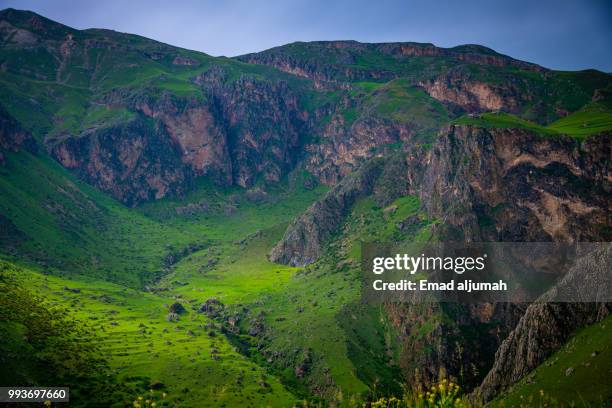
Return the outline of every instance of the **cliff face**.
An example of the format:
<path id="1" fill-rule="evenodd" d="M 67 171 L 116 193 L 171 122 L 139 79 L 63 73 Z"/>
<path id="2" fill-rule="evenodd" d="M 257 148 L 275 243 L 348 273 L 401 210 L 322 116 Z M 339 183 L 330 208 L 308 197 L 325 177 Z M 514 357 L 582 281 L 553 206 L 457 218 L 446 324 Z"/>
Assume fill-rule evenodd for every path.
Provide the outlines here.
<path id="1" fill-rule="evenodd" d="M 232 165 L 232 182 L 243 187 L 250 187 L 260 174 L 266 182 L 277 182 L 294 167 L 297 161 L 305 129 L 305 125 L 308 115 L 299 104 L 297 93 L 284 81 L 272 82 L 259 80 L 245 76 L 226 85 L 204 82 L 206 91 L 212 101 L 212 109 L 218 116 L 218 122 L 222 124 Z"/>
<path id="2" fill-rule="evenodd" d="M 612 136 L 608 134 L 581 142 L 567 137 L 546 137 L 523 130 L 493 129 L 489 130 L 458 126 L 449 129 L 420 161 L 414 157 L 409 157 L 409 191 L 420 196 L 424 207 L 429 214 L 444 220 L 439 233 L 444 239 L 455 241 L 505 241 L 509 242 L 544 241 L 569 242 L 610 240 L 609 224 L 611 183 L 609 157 L 612 146 Z M 523 305 L 489 305 L 490 310 L 482 315 L 468 306 L 457 312 L 459 319 L 467 320 L 469 326 L 440 327 L 438 335 L 441 340 L 429 339 L 441 349 L 432 354 L 404 353 L 410 367 L 427 361 L 430 367 L 443 367 L 456 375 L 474 364 L 480 373 L 467 377 L 466 385 L 476 385 L 485 373 L 489 371 L 479 392 L 487 400 L 506 387 L 516 382 L 563 344 L 575 330 L 606 315 L 607 306 L 594 304 L 533 304 L 525 310 Z M 464 350 L 460 360 L 470 363 L 457 364 L 456 351 L 447 345 L 455 332 L 480 326 L 475 344 L 460 340 Z M 414 315 L 414 308 L 409 305 L 399 315 Z M 411 332 L 409 323 L 403 328 Z M 579 264 L 573 273 L 580 273 Z"/>
<path id="3" fill-rule="evenodd" d="M 211 106 L 192 100 L 183 100 L 173 97 L 169 94 L 163 94 L 160 99 L 143 97 L 128 103 L 130 108 L 140 112 L 147 117 L 157 119 L 165 129 L 168 137 L 166 143 L 176 146 L 176 153 L 182 163 L 192 171 L 194 175 L 200 176 L 206 175 L 218 183 L 227 185 L 232 183 L 232 166 L 227 138 L 223 127 L 216 116 Z M 121 99 L 114 103 L 122 103 Z"/>
<path id="4" fill-rule="evenodd" d="M 394 143 L 410 142 L 416 134 L 414 123 L 405 124 L 386 121 L 379 118 L 371 117 L 358 120 L 351 124 L 347 124 L 345 118 L 340 114 L 334 113 L 329 122 L 322 130 L 319 143 L 306 145 L 305 165 L 307 170 L 316 176 L 320 182 L 331 186 L 339 182 L 342 178 L 356 169 L 369 158 L 373 157 L 377 148 Z"/>
<path id="5" fill-rule="evenodd" d="M 51 153 L 63 166 L 76 172 L 78 176 L 128 205 L 133 205 L 139 202 L 163 197 L 170 193 L 179 195 L 184 193 L 192 179 L 193 174 L 190 168 L 183 164 L 177 151 L 179 146 L 169 144 L 170 136 L 161 123 L 148 121 L 144 118 L 139 117 L 129 122 L 87 133 L 78 138 L 69 138 L 53 147 Z"/>
<path id="6" fill-rule="evenodd" d="M 567 137 L 548 137 L 535 134 L 530 131 L 517 129 L 482 129 L 465 126 L 454 126 L 421 158 L 409 157 L 409 174 L 410 190 L 420 196 L 424 206 L 431 215 L 444 218 L 447 237 L 469 241 L 555 241 L 562 242 L 585 241 L 606 241 L 610 239 L 610 230 L 606 227 L 611 208 L 609 200 L 611 189 L 610 163 L 607 159 L 612 151 L 612 134 L 605 134 L 590 138 L 583 142 Z"/>
<path id="7" fill-rule="evenodd" d="M 423 208 L 431 218 L 442 220 L 435 231 L 439 239 L 453 241 L 549 241 L 562 242 L 610 240 L 609 220 L 611 183 L 609 155 L 612 147 L 612 137 L 608 133 L 581 142 L 567 137 L 549 137 L 518 129 L 485 129 L 468 126 L 454 126 L 445 130 L 431 148 L 413 149 L 404 155 L 406 169 L 395 175 L 397 185 L 404 186 L 396 194 L 414 194 L 420 197 Z M 465 388 L 477 387 L 492 367 L 482 387 L 482 395 L 487 399 L 531 370 L 564 342 L 574 330 L 601 317 L 603 308 L 599 305 L 538 305 L 492 304 L 471 305 L 433 304 L 426 305 L 392 304 L 385 306 L 386 314 L 399 333 L 401 348 L 398 363 L 409 383 L 434 381 L 441 367 L 451 375 L 460 378 Z M 290 225 L 283 238 L 271 252 L 272 260 L 298 265 L 312 262 L 323 253 L 332 236 L 339 232 L 342 216 L 348 213 L 355 200 L 346 200 L 341 192 L 351 186 L 350 175 L 325 197 Z M 382 172 L 360 174 L 372 178 L 359 184 L 366 186 L 375 185 Z M 373 194 L 373 188 L 349 190 L 361 197 Z M 382 158 L 378 165 L 383 169 L 387 166 Z M 396 195 L 386 193 L 392 200 Z M 421 334 L 426 326 L 429 332 Z"/>
<path id="8" fill-rule="evenodd" d="M 109 110 L 123 109 L 134 113 L 135 118 L 109 127 L 105 125 L 88 129 L 77 135 L 68 135 L 48 143 L 55 158 L 66 167 L 74 170 L 79 176 L 129 205 L 166 196 L 180 196 L 189 189 L 194 178 L 205 176 L 222 186 L 237 185 L 248 188 L 260 177 L 269 182 L 276 182 L 296 165 L 307 114 L 299 109 L 297 97 L 285 82 L 260 80 L 250 76 L 242 76 L 235 81 L 225 82 L 227 74 L 220 66 L 214 66 L 193 79 L 193 84 L 200 87 L 201 97 L 177 96 L 167 92 L 156 94 L 149 90 L 120 89 L 107 92 L 95 101 Z"/>
<path id="9" fill-rule="evenodd" d="M 431 217 L 443 220 L 440 232 L 445 239 L 463 241 L 553 241 L 562 242 L 610 240 L 610 231 L 607 227 L 611 206 L 609 199 L 612 187 L 610 162 L 607 158 L 612 154 L 612 134 L 605 134 L 590 138 L 583 142 L 567 137 L 546 137 L 527 130 L 515 129 L 485 129 L 468 126 L 452 126 L 443 132 L 432 148 L 416 148 L 406 154 L 407 169 L 405 174 L 397 175 L 397 183 L 406 185 L 408 193 L 419 195 L 423 207 Z M 321 228 L 329 229 L 340 225 L 340 220 L 320 227 L 308 221 L 330 211 L 337 215 L 345 213 L 354 201 L 336 199 L 338 194 L 353 186 L 353 179 L 342 182 L 322 200 L 314 204 L 305 215 L 295 220 L 288 229 L 288 235 L 274 249 L 273 260 L 299 259 L 296 264 L 307 263 L 322 252 L 323 241 L 309 237 L 328 237 L 332 233 L 315 230 Z M 359 192 L 364 195 L 371 194 L 371 187 L 376 180 L 376 173 L 359 173 L 361 177 L 374 177 L 369 180 L 360 180 L 363 187 Z M 296 240 L 292 231 L 304 230 L 307 223 L 309 233 Z M 287 246 L 291 255 L 279 248 Z"/>

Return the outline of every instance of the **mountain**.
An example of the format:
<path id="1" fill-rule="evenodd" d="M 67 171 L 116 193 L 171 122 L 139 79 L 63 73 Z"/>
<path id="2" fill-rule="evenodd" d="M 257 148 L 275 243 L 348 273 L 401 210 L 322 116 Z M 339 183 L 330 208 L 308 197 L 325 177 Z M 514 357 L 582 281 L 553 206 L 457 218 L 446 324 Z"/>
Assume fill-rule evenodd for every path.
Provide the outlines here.
<path id="1" fill-rule="evenodd" d="M 140 37 L 106 30 L 75 30 L 33 14 L 9 9 L 2 12 L 3 103 L 11 116 L 33 127 L 29 129 L 63 166 L 72 170 L 77 176 L 129 205 L 167 196 L 184 196 L 198 177 L 207 176 L 219 185 L 251 187 L 259 180 L 276 183 L 300 162 L 322 182 L 331 186 L 371 154 L 371 150 L 395 143 L 432 138 L 444 123 L 464 112 L 501 110 L 546 123 L 579 109 L 591 100 L 595 89 L 607 87 L 609 75 L 593 71 L 574 73 L 555 72 L 505 57 L 483 47 L 467 46 L 445 49 L 423 44 L 361 44 L 353 42 L 299 43 L 232 60 L 180 49 Z M 300 76 L 285 74 L 263 63 L 290 73 L 300 72 Z"/>
<path id="2" fill-rule="evenodd" d="M 76 30 L 27 11 L 7 9 L 0 12 L 0 258 L 0 284 L 13 285 L 30 308 L 43 314 L 57 306 L 90 330 L 87 335 L 101 353 L 112 384 L 125 384 L 105 404 L 125 405 L 147 394 L 162 405 L 290 406 L 304 402 L 357 406 L 377 398 L 429 386 L 445 376 L 459 382 L 464 393 L 484 400 L 515 398 L 513 385 L 537 371 L 581 328 L 605 320 L 610 304 L 420 304 L 369 305 L 360 303 L 360 241 L 421 241 L 610 241 L 610 159 L 612 152 L 612 75 L 596 71 L 560 72 L 517 60 L 476 44 L 447 48 L 418 43 L 365 44 L 352 41 L 300 42 L 234 58 L 214 57 L 138 36 L 101 29 Z M 31 342 L 39 352 L 33 359 L 9 360 L 9 366 L 23 364 L 19 380 L 40 378 L 50 344 L 39 332 L 40 324 L 6 297 L 0 298 L 0 330 L 12 340 L 2 344 L 3 355 L 16 356 Z M 87 386 L 75 393 L 91 399 L 92 389 L 111 386 L 79 370 Z M 612 391 L 605 387 L 585 398 L 592 403 L 611 397 Z M 54 330 L 72 327 L 59 318 Z"/>

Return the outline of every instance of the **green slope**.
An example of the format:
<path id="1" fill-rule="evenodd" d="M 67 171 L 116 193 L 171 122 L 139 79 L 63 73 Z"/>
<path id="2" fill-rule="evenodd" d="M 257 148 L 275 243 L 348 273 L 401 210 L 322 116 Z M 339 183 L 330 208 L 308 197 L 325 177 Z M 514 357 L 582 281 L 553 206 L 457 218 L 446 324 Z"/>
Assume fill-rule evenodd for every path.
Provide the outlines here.
<path id="1" fill-rule="evenodd" d="M 576 333 L 565 345 L 531 373 L 505 393 L 490 404 L 493 407 L 528 407 L 532 406 L 571 407 L 600 407 L 612 405 L 612 392 L 609 381 L 612 375 L 612 317 L 609 316 L 601 322 L 585 328 Z"/>
<path id="2" fill-rule="evenodd" d="M 134 290 L 99 280 L 82 278 L 71 280 L 43 275 L 37 272 L 21 269 L 14 269 L 13 276 L 20 284 L 46 298 L 49 304 L 68 308 L 68 317 L 86 321 L 96 333 L 92 340 L 97 347 L 96 354 L 107 359 L 110 371 L 117 381 L 128 388 L 127 394 L 119 395 L 119 406 L 126 406 L 139 396 L 149 397 L 149 388 L 156 388 L 156 399 L 161 400 L 159 394 L 163 392 L 167 394 L 160 406 L 251 406 L 287 407 L 296 400 L 279 382 L 276 378 L 241 355 L 237 353 L 209 319 L 193 310 L 189 303 L 183 302 L 187 310 L 178 321 L 167 321 L 168 305 L 176 301 L 170 294 L 157 295 Z M 56 351 L 59 355 L 71 351 L 60 344 Z M 89 396 L 95 401 L 99 401 L 98 396 Z"/>
<path id="3" fill-rule="evenodd" d="M 155 99 L 166 93 L 182 99 L 204 101 L 206 96 L 193 79 L 214 66 L 222 68 L 225 73 L 224 82 L 233 82 L 245 75 L 264 81 L 283 81 L 308 94 L 304 79 L 284 73 L 270 67 L 246 64 L 226 57 L 215 58 L 203 53 L 175 47 L 140 36 L 99 29 L 76 30 L 27 11 L 5 9 L 0 12 L 0 18 L 15 29 L 24 31 L 8 36 L 0 49 L 0 60 L 3 70 L 0 80 L 0 104 L 41 142 L 44 138 L 51 144 L 55 139 L 77 136 L 86 130 L 129 119 L 131 112 L 112 106 L 117 95 L 124 103 L 144 97 Z M 31 43 L 21 38 L 31 38 Z"/>
<path id="4" fill-rule="evenodd" d="M 0 230 L 0 242 L 4 257 L 36 264 L 52 273 L 68 276 L 80 274 L 120 283 L 133 287 L 141 287 L 159 277 L 169 262 L 169 255 L 187 248 L 205 246 L 207 241 L 204 236 L 187 233 L 161 224 L 130 210 L 91 187 L 77 180 L 59 165 L 47 156 L 21 152 L 8 154 L 6 166 L 0 167 L 0 214 L 7 227 Z"/>
<path id="5" fill-rule="evenodd" d="M 289 279 L 296 269 L 268 263 L 264 254 L 282 232 L 283 226 L 323 193 L 325 188 L 306 189 L 302 185 L 309 175 L 298 172 L 289 180 L 269 192 L 265 204 L 254 200 L 250 191 L 234 188 L 223 191 L 205 183 L 183 200 L 162 200 L 137 209 L 128 209 L 76 179 L 49 158 L 21 152 L 8 154 L 6 166 L 2 168 L 0 203 L 12 230 L 2 229 L 3 257 L 32 267 L 13 268 L 11 273 L 16 282 L 39 295 L 52 305 L 68 307 L 68 317 L 90 322 L 99 354 L 107 359 L 113 376 L 127 387 L 117 399 L 156 398 L 161 405 L 160 392 L 168 393 L 164 403 L 191 406 L 291 406 L 297 398 L 282 385 L 274 372 L 268 372 L 265 361 L 258 362 L 238 353 L 214 322 L 196 310 L 204 301 L 223 292 L 235 302 L 243 301 L 254 302 L 268 293 L 281 290 L 280 281 Z M 233 258 L 232 269 L 213 287 L 208 280 L 197 279 L 208 253 L 219 254 L 222 260 Z M 275 232 L 265 241 L 247 249 L 234 243 L 260 230 L 270 228 Z M 176 208 L 207 199 L 212 208 L 199 214 L 178 215 Z M 168 306 L 178 299 L 188 311 L 177 322 L 167 321 Z M 142 288 L 158 277 L 169 273 L 151 293 Z M 151 397 L 147 390 L 150 383 L 162 383 L 164 388 Z M 173 265 L 192 250 L 198 251 L 184 261 Z M 230 205 L 233 213 L 225 212 Z"/>
<path id="6" fill-rule="evenodd" d="M 612 131 L 612 111 L 610 110 L 588 106 L 584 109 L 580 110 L 554 122 L 547 126 L 542 126 L 510 114 L 504 113 L 484 113 L 479 115 L 462 117 L 453 121 L 452 124 L 463 125 L 468 125 L 487 128 L 506 128 L 510 129 L 515 128 L 530 130 L 540 134 L 549 136 L 554 135 L 568 135 L 575 138 L 580 139 L 606 132 Z"/>
<path id="7" fill-rule="evenodd" d="M 417 197 L 404 197 L 384 207 L 370 199 L 358 203 L 347 217 L 341 233 L 329 243 L 329 251 L 321 260 L 303 269 L 294 268 L 271 263 L 267 259 L 267 253 L 281 237 L 286 223 L 262 229 L 245 240 L 223 243 L 219 246 L 197 252 L 180 261 L 169 275 L 160 282 L 160 287 L 179 294 L 186 300 L 218 299 L 226 306 L 225 316 L 237 317 L 240 333 L 230 336 L 233 342 L 255 361 L 272 367 L 274 371 L 292 391 L 302 396 L 315 395 L 325 400 L 345 403 L 351 406 L 369 395 L 373 388 L 378 387 L 379 392 L 401 392 L 397 367 L 385 356 L 388 345 L 383 334 L 391 329 L 381 309 L 359 307 L 360 285 L 357 263 L 361 240 L 381 239 L 427 239 L 431 222 L 426 220 L 413 231 L 401 232 L 397 226 L 400 221 L 418 213 L 419 203 Z M 260 323 L 264 333 L 253 334 L 252 329 Z M 266 220 L 265 213 L 260 213 L 252 219 Z M 232 233 L 230 217 L 227 230 Z M 296 372 L 296 367 L 303 367 L 301 374 Z M 199 225 L 207 222 L 197 218 Z"/>

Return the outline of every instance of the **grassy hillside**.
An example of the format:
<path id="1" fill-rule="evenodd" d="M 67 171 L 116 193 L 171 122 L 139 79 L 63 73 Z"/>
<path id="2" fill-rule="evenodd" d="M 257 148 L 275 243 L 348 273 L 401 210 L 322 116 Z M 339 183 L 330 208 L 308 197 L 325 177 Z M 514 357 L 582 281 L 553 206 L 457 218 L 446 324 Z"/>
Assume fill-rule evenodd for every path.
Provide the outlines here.
<path id="1" fill-rule="evenodd" d="M 211 296 L 220 296 L 223 291 L 234 302 L 254 302 L 269 292 L 282 290 L 278 278 L 288 280 L 296 269 L 268 263 L 265 253 L 283 231 L 283 226 L 319 196 L 326 188 L 307 189 L 302 186 L 307 174 L 299 173 L 266 195 L 262 203 L 257 190 L 247 191 L 235 188 L 224 191 L 205 183 L 182 201 L 164 200 L 136 209 L 128 209 L 79 181 L 49 158 L 24 152 L 9 154 L 0 181 L 3 220 L 9 228 L 2 228 L 3 257 L 30 267 L 24 268 L 8 266 L 12 281 L 36 293 L 52 306 L 66 306 L 68 318 L 90 323 L 97 356 L 105 357 L 113 376 L 128 388 L 116 398 L 123 402 L 139 396 L 158 399 L 158 403 L 209 406 L 290 406 L 298 399 L 282 385 L 276 375 L 237 351 L 219 329 L 217 323 L 197 311 L 200 305 Z M 205 264 L 207 254 L 218 254 L 221 259 L 233 258 L 235 266 L 215 288 L 208 280 L 198 279 L 198 272 Z M 271 228 L 274 232 L 265 242 L 248 249 L 235 243 L 261 230 Z M 176 321 L 168 321 L 169 305 L 179 301 L 187 311 Z M 152 292 L 142 290 L 160 276 L 173 271 L 177 262 L 192 251 L 197 251 L 160 282 Z M 201 212 L 183 214 L 180 209 L 191 204 L 200 204 L 206 199 L 211 208 Z M 6 346 L 12 351 L 22 348 L 17 343 Z M 25 363 L 11 358 L 10 362 L 25 367 Z M 152 397 L 147 390 L 153 384 L 156 389 Z M 19 382 L 10 371 L 5 376 Z M 33 324 L 25 315 L 25 324 Z M 5 329 L 17 334 L 12 326 Z M 163 402 L 159 396 L 167 393 Z"/>
<path id="2" fill-rule="evenodd" d="M 329 252 L 317 263 L 301 269 L 270 263 L 266 254 L 281 237 L 286 224 L 270 224 L 241 240 L 233 240 L 231 219 L 223 221 L 224 231 L 229 231 L 229 236 L 217 246 L 197 252 L 180 261 L 169 275 L 160 282 L 159 288 L 178 294 L 185 300 L 216 299 L 224 304 L 225 309 L 220 324 L 239 327 L 240 331 L 231 335 L 229 339 L 254 360 L 269 366 L 294 393 L 303 396 L 310 395 L 351 405 L 370 395 L 372 389 L 378 387 L 380 392 L 401 393 L 399 369 L 385 356 L 388 347 L 395 347 L 386 343 L 384 333 L 394 329 L 385 321 L 383 309 L 358 306 L 360 291 L 358 261 L 361 240 L 408 239 L 427 239 L 431 223 L 425 220 L 415 229 L 405 232 L 399 231 L 398 222 L 418 213 L 419 203 L 417 197 L 404 197 L 384 207 L 370 199 L 358 203 L 347 217 L 342 232 L 329 243 Z M 244 216 L 243 222 L 267 219 L 264 204 L 252 218 Z M 198 225 L 213 221 L 195 218 Z M 149 212 L 161 205 L 150 204 Z"/>
<path id="3" fill-rule="evenodd" d="M 99 280 L 85 279 L 68 280 L 23 269 L 14 269 L 12 278 L 45 298 L 50 305 L 59 305 L 68 309 L 68 316 L 86 322 L 97 334 L 92 339 L 96 347 L 96 356 L 106 358 L 111 373 L 119 382 L 128 386 L 131 392 L 122 396 L 120 407 L 124 406 L 140 396 L 148 397 L 150 387 L 155 389 L 157 400 L 162 392 L 167 394 L 164 406 L 182 405 L 191 406 L 289 406 L 296 399 L 271 375 L 235 351 L 215 325 L 203 315 L 194 311 L 200 305 L 181 301 L 187 309 L 177 321 L 167 321 L 168 306 L 178 300 L 169 294 L 149 294 Z M 56 352 L 58 357 L 70 350 L 60 345 Z M 71 384 L 70 379 L 61 384 Z M 11 349 L 17 345 L 8 345 Z"/>
<path id="4" fill-rule="evenodd" d="M 207 238 L 163 225 L 125 207 L 84 183 L 77 180 L 48 156 L 20 152 L 7 154 L 7 164 L 0 168 L 0 215 L 5 227 L 0 232 L 0 241 L 3 257 L 34 263 L 49 272 L 64 276 L 83 275 L 120 283 L 133 287 L 141 287 L 159 277 L 172 260 L 172 254 L 207 245 Z"/>
<path id="5" fill-rule="evenodd" d="M 588 327 L 581 330 L 572 337 L 562 349 L 557 352 L 521 381 L 510 390 L 491 403 L 491 407 L 526 407 L 530 406 L 573 407 L 600 407 L 612 405 L 612 391 L 609 386 L 610 371 L 612 366 L 612 317 L 608 317 L 601 322 Z"/>
<path id="6" fill-rule="evenodd" d="M 510 114 L 504 113 L 484 113 L 479 115 L 462 117 L 451 122 L 460 125 L 470 125 L 478 127 L 491 128 L 517 128 L 530 130 L 540 134 L 549 136 L 554 135 L 568 135 L 575 138 L 580 139 L 606 132 L 612 131 L 612 111 L 601 107 L 589 106 L 584 109 L 580 110 L 554 122 L 547 126 L 542 126 Z"/>
<path id="7" fill-rule="evenodd" d="M 0 367 L 0 383 L 4 386 L 34 386 L 44 384 L 48 386 L 71 386 L 70 394 L 72 405 L 80 406 L 119 406 L 137 392 L 138 388 L 118 382 L 112 375 L 108 361 L 99 346 L 101 333 L 88 323 L 92 316 L 78 316 L 66 302 L 59 305 L 49 300 L 44 290 L 31 285 L 23 279 L 31 272 L 0 261 L 0 351 L 3 357 Z M 50 289 L 45 283 L 44 289 Z"/>
<path id="8" fill-rule="evenodd" d="M 189 100 L 206 100 L 202 90 L 193 79 L 213 66 L 222 68 L 226 74 L 224 81 L 232 82 L 245 75 L 264 81 L 284 81 L 299 89 L 304 87 L 304 80 L 269 67 L 246 64 L 227 58 L 215 58 L 203 53 L 175 47 L 136 35 L 100 29 L 76 30 L 27 11 L 7 9 L 0 11 L 0 18 L 18 31 L 8 36 L 0 51 L 3 72 L 0 76 L 0 104 L 41 141 L 45 138 L 49 144 L 58 139 L 78 135 L 85 131 L 130 119 L 131 113 L 123 108 L 108 106 L 104 99 L 111 95 L 159 97 L 165 93 Z"/>

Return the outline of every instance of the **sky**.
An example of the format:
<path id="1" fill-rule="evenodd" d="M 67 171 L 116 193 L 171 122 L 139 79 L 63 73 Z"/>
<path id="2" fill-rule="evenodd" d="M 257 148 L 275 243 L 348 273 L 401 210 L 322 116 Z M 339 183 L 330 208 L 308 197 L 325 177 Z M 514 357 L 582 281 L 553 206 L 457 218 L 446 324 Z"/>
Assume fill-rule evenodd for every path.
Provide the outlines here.
<path id="1" fill-rule="evenodd" d="M 30 10 L 75 28 L 105 28 L 137 34 L 170 44 L 215 55 L 234 56 L 263 50 L 296 41 L 331 40 L 355 40 L 365 42 L 396 42 L 405 41 L 428 42 L 444 47 L 466 44 L 481 44 L 507 55 L 555 69 L 572 70 L 593 68 L 612 73 L 612 1 L 608 0 L 476 0 L 472 1 L 462 0 L 263 0 L 109 0 L 95 1 L 41 0 L 0 0 L 0 8 L 10 7 Z"/>

